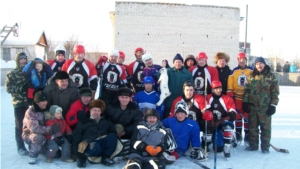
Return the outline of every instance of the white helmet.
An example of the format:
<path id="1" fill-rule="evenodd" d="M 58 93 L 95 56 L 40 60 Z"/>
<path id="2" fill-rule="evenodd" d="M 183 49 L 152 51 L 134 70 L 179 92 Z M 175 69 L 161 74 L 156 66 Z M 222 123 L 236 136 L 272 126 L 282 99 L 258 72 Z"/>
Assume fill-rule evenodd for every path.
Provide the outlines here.
<path id="1" fill-rule="evenodd" d="M 144 62 L 149 59 L 152 59 L 152 55 L 149 53 L 147 53 L 143 55 L 142 58 L 143 63 Z"/>
<path id="2" fill-rule="evenodd" d="M 115 49 L 114 49 L 109 52 L 109 56 L 113 56 L 118 58 L 119 56 L 119 50 Z"/>
<path id="3" fill-rule="evenodd" d="M 60 44 L 61 45 L 58 45 L 55 49 L 56 56 L 59 54 L 63 54 L 65 57 L 66 51 L 66 50 L 64 46 Z"/>

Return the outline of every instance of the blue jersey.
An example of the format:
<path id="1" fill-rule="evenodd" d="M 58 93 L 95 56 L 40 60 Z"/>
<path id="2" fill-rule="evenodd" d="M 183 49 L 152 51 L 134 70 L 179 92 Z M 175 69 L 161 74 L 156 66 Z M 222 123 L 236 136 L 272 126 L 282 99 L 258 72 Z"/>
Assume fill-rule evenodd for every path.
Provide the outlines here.
<path id="1" fill-rule="evenodd" d="M 164 103 L 159 106 L 156 105 L 156 104 L 160 99 L 160 94 L 158 92 L 154 91 L 149 92 L 149 93 L 144 90 L 139 92 L 135 95 L 134 96 L 134 100 L 139 107 L 142 111 L 142 113 L 144 108 L 155 109 L 159 113 L 160 117 L 161 118 L 163 114 L 164 110 Z"/>
<path id="2" fill-rule="evenodd" d="M 164 127 L 169 128 L 171 129 L 175 140 L 177 145 L 176 151 L 178 151 L 181 153 L 185 153 L 189 147 L 189 143 L 191 143 L 192 147 L 200 147 L 200 129 L 198 123 L 188 118 L 181 122 L 178 121 L 176 117 L 171 117 L 173 118 L 167 118 L 162 121 L 164 126 Z"/>

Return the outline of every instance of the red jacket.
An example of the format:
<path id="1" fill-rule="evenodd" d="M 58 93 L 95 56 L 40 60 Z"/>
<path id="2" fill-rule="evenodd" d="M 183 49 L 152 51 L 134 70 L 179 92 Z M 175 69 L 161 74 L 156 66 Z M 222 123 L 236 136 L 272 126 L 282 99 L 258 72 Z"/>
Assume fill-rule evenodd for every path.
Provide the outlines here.
<path id="1" fill-rule="evenodd" d="M 84 111 L 86 114 L 89 110 L 89 107 L 87 105 L 83 105 L 83 104 L 79 98 L 78 100 L 73 103 L 70 108 L 66 115 L 66 122 L 67 122 L 69 126 L 74 127 L 76 126 L 74 125 L 76 125 L 78 121 L 77 116 L 77 112 L 80 111 Z"/>
<path id="2" fill-rule="evenodd" d="M 54 124 L 58 124 L 60 127 L 60 134 L 62 135 L 56 135 L 59 136 L 63 136 L 64 134 L 69 135 L 73 134 L 72 133 L 72 131 L 70 127 L 66 122 L 64 119 L 50 119 L 46 121 L 46 126 L 53 126 Z M 50 134 L 46 135 L 45 136 L 47 140 L 51 140 L 51 136 L 53 135 L 48 135 Z"/>

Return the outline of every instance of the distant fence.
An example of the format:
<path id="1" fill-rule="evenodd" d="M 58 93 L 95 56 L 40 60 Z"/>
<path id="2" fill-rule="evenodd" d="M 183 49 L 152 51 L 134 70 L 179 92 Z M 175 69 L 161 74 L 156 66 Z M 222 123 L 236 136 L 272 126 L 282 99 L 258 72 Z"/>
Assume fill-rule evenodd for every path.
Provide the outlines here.
<path id="1" fill-rule="evenodd" d="M 289 73 L 275 72 L 275 74 L 278 80 L 279 85 L 290 86 L 300 86 L 300 73 Z M 3 86 L 5 85 L 5 81 L 7 73 L 14 68 L 1 68 L 1 86 Z"/>

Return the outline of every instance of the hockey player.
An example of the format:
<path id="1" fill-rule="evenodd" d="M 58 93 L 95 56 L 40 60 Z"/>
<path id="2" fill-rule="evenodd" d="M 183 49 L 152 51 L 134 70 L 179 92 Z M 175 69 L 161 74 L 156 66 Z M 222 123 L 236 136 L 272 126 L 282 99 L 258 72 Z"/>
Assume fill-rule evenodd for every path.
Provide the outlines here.
<path id="1" fill-rule="evenodd" d="M 138 91 L 143 91 L 144 89 L 142 82 L 142 73 L 145 66 L 144 62 L 142 60 L 142 56 L 144 53 L 144 49 L 140 47 L 137 47 L 134 52 L 136 59 L 137 60 L 129 64 L 128 69 L 128 73 L 130 77 L 131 81 L 133 85 L 133 89 L 135 93 L 140 92 Z"/>
<path id="2" fill-rule="evenodd" d="M 156 91 L 160 91 L 158 90 L 159 88 L 159 84 L 157 84 L 158 78 L 157 80 L 157 75 L 159 71 L 162 67 L 160 65 L 154 64 L 153 65 L 152 55 L 149 53 L 147 53 L 142 56 L 142 59 L 145 64 L 145 67 L 143 71 L 142 76 L 143 78 L 147 76 L 151 76 L 152 77 L 154 81 L 154 84 L 153 89 Z"/>
<path id="3" fill-rule="evenodd" d="M 62 68 L 63 71 L 66 71 L 77 85 L 77 88 L 80 89 L 84 87 L 90 87 L 94 93 L 97 87 L 97 72 L 93 63 L 88 60 L 85 59 L 85 50 L 84 46 L 80 45 L 75 45 L 73 49 L 74 58 L 70 59 L 66 61 Z"/>
<path id="4" fill-rule="evenodd" d="M 162 105 L 158 106 L 155 104 L 159 101 L 160 97 L 158 92 L 153 90 L 154 82 L 153 78 L 150 76 L 145 76 L 143 80 L 143 84 L 146 90 L 138 92 L 135 96 L 134 94 L 134 100 L 141 110 L 143 112 L 145 112 L 144 109 L 155 109 L 159 114 L 159 118 L 163 118 L 162 117 L 164 110 L 164 102 Z"/>
<path id="5" fill-rule="evenodd" d="M 189 70 L 192 74 L 194 82 L 195 90 L 197 94 L 205 95 L 204 89 L 205 90 L 206 88 L 206 93 L 210 95 L 211 91 L 210 85 L 212 81 L 220 80 L 219 79 L 217 68 L 210 66 L 207 65 L 207 60 L 208 58 L 205 52 L 200 52 L 196 57 L 198 64 L 197 66 L 192 66 L 194 67 L 189 68 Z M 207 83 L 205 83 L 205 80 L 207 80 Z M 207 86 L 204 85 L 207 84 Z"/>
<path id="6" fill-rule="evenodd" d="M 102 67 L 103 77 L 101 99 L 105 102 L 106 106 L 111 104 L 115 101 L 117 100 L 117 91 L 118 91 L 120 87 L 125 87 L 127 82 L 125 69 L 124 67 L 117 64 L 117 60 L 119 57 L 119 52 L 117 49 L 113 49 L 109 54 L 109 57 L 107 62 L 102 62 Z"/>
<path id="7" fill-rule="evenodd" d="M 58 72 L 56 71 L 61 71 L 62 68 L 65 62 L 66 49 L 65 48 L 63 45 L 58 45 L 55 50 L 56 58 L 53 60 L 48 60 L 46 61 L 50 66 L 54 73 Z"/>
<path id="8" fill-rule="evenodd" d="M 218 72 L 219 78 L 219 80 L 222 84 L 222 94 L 226 94 L 227 90 L 227 88 L 228 78 L 231 73 L 231 70 L 227 64 L 229 62 L 230 58 L 228 55 L 222 52 L 218 52 L 214 57 L 214 61 L 216 64 L 216 68 Z"/>
<path id="9" fill-rule="evenodd" d="M 235 120 L 236 116 L 235 104 L 232 98 L 226 95 L 222 95 L 222 83 L 219 81 L 212 81 L 211 85 L 212 93 L 213 94 L 208 95 L 207 98 L 208 106 L 211 108 L 207 109 L 212 112 L 213 116 L 213 119 L 209 118 L 205 118 L 208 122 L 208 127 L 212 127 L 216 130 L 213 135 L 213 147 L 217 148 L 217 152 L 224 152 L 224 156 L 227 158 L 231 157 L 230 156 L 230 149 L 231 143 L 233 140 L 233 134 L 234 126 L 233 121 Z M 217 138 L 216 140 L 214 139 Z"/>
<path id="10" fill-rule="evenodd" d="M 171 154 L 175 156 L 177 160 L 179 157 L 178 153 L 180 154 L 184 154 L 188 149 L 191 142 L 192 149 L 190 153 L 190 157 L 201 161 L 205 160 L 208 157 L 204 156 L 204 155 L 203 151 L 200 146 L 201 145 L 200 136 L 200 129 L 198 124 L 194 121 L 188 118 L 187 117 L 188 111 L 188 106 L 185 102 L 181 101 L 180 100 L 175 107 L 175 116 L 170 118 L 167 118 L 163 120 L 163 124 L 166 128 L 170 128 L 174 136 L 177 146 L 176 151 L 172 152 Z"/>
<path id="11" fill-rule="evenodd" d="M 236 137 L 238 142 L 241 142 L 242 138 L 243 117 L 239 114 L 241 113 L 248 119 L 244 119 L 244 129 L 245 135 L 244 142 L 245 146 L 249 146 L 249 142 L 248 144 L 249 139 L 248 122 L 249 115 L 248 113 L 243 111 L 242 106 L 244 91 L 245 86 L 247 82 L 247 78 L 252 72 L 252 67 L 248 66 L 247 65 L 247 59 L 245 53 L 240 52 L 237 57 L 238 61 L 238 66 L 234 68 L 228 78 L 227 93 L 227 95 L 233 98 L 235 102 L 237 111 L 238 111 L 235 123 L 236 131 Z"/>

